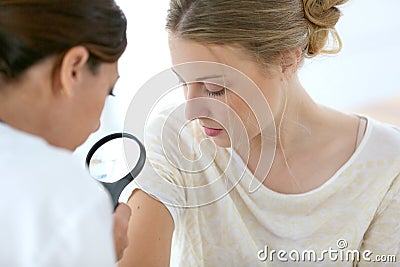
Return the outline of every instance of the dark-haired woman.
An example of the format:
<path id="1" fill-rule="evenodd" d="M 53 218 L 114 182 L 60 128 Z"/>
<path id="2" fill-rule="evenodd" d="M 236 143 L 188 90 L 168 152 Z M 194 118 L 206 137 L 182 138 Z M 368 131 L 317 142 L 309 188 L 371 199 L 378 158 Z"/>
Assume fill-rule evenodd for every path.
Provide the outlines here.
<path id="1" fill-rule="evenodd" d="M 107 194 L 88 174 L 73 157 L 71 152 L 85 141 L 89 135 L 99 127 L 99 119 L 106 97 L 112 93 L 112 89 L 118 78 L 117 61 L 126 48 L 126 20 L 122 12 L 113 0 L 66 1 L 48 0 L 0 0 L 0 169 L 1 173 L 0 186 L 2 193 L 0 208 L 2 215 L 0 222 L 0 266 L 114 266 L 127 244 L 126 229 L 130 214 L 130 208 L 123 204 L 117 208 L 113 219 L 111 203 Z"/>

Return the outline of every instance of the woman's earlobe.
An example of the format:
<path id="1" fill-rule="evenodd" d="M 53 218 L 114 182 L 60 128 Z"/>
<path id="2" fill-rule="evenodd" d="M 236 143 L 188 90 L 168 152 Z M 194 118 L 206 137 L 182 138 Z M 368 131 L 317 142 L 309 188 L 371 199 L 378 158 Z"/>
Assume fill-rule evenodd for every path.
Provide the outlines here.
<path id="1" fill-rule="evenodd" d="M 282 73 L 286 78 L 286 79 L 290 79 L 297 70 L 296 63 L 291 60 L 292 61 L 288 61 L 288 58 L 283 58 L 281 65 Z"/>
<path id="2" fill-rule="evenodd" d="M 67 91 L 63 88 L 61 88 L 60 91 L 61 96 L 68 96 L 68 95 Z"/>
<path id="3" fill-rule="evenodd" d="M 281 66 L 283 74 L 288 78 L 291 78 L 297 71 L 300 66 L 302 58 L 302 53 L 300 49 L 298 49 L 294 50 L 288 51 L 282 54 L 281 61 Z"/>

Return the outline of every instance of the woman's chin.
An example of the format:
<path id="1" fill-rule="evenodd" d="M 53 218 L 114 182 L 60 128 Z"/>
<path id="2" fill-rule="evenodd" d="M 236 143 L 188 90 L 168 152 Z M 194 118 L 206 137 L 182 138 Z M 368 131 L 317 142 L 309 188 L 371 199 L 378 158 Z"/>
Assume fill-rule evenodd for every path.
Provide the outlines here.
<path id="1" fill-rule="evenodd" d="M 231 143 L 229 139 L 228 138 L 224 138 L 219 136 L 217 137 L 212 138 L 215 144 L 219 147 L 223 148 L 227 148 L 231 147 Z"/>

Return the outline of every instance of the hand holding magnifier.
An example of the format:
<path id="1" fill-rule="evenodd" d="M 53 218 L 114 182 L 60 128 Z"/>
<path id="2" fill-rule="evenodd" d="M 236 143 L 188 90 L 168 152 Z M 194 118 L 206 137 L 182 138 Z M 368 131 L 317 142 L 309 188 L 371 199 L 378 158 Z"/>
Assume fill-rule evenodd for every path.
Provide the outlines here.
<path id="1" fill-rule="evenodd" d="M 101 182 L 111 195 L 114 209 L 116 208 L 120 196 L 124 188 L 137 177 L 143 168 L 146 158 L 146 152 L 143 145 L 134 135 L 127 133 L 113 133 L 99 140 L 89 151 L 86 158 L 86 164 L 92 177 Z"/>

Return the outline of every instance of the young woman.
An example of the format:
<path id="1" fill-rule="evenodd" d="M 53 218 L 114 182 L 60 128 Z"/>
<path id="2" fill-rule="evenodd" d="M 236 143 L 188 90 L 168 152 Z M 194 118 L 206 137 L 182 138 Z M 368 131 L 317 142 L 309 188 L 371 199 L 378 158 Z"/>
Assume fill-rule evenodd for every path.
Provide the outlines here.
<path id="1" fill-rule="evenodd" d="M 186 0 L 171 0 L 167 23 L 173 70 L 183 83 L 186 100 L 185 112 L 187 120 L 191 120 L 190 127 L 170 110 L 161 113 L 148 127 L 146 142 L 150 163 L 133 185 L 129 204 L 134 211 L 128 232 L 132 242 L 119 266 L 258 266 L 287 264 L 351 266 L 381 259 L 380 256 L 399 256 L 400 229 L 397 224 L 400 217 L 400 134 L 399 130 L 368 118 L 339 112 L 317 104 L 309 97 L 296 75 L 304 58 L 340 51 L 341 43 L 334 27 L 340 16 L 339 5 L 344 4 L 345 0 L 245 1 Z M 223 106 L 233 111 L 243 124 L 247 138 L 232 140 L 230 125 L 221 110 Z M 262 113 L 251 105 L 263 97 L 268 102 Z M 248 77 L 259 91 L 238 82 L 238 76 Z M 195 169 L 185 169 L 178 163 L 191 159 Z M 249 190 L 254 175 L 260 183 L 259 187 Z M 221 196 L 219 188 L 225 184 L 233 184 Z M 271 158 L 262 158 L 263 150 L 274 152 Z M 248 142 L 248 152 L 234 149 Z M 256 119 L 263 113 L 271 115 L 262 121 Z M 329 40 L 336 45 L 332 48 L 326 47 Z M 212 184 L 207 190 L 197 189 Z M 234 76 L 228 72 L 233 69 L 237 71 Z M 260 166 L 268 171 L 258 172 Z M 332 80 L 340 75 L 332 73 Z"/>
<path id="2" fill-rule="evenodd" d="M 116 209 L 113 222 L 111 202 L 108 195 L 71 154 L 73 150 L 84 142 L 91 133 L 98 129 L 100 116 L 106 97 L 112 93 L 112 89 L 118 78 L 117 61 L 126 48 L 126 20 L 122 12 L 113 0 L 66 1 L 48 0 L 1 0 L 0 5 L 0 167 L 2 174 L 0 185 L 2 191 L 0 231 L 0 266 L 114 266 L 127 244 L 126 232 L 130 211 L 128 205 L 121 205 Z"/>

